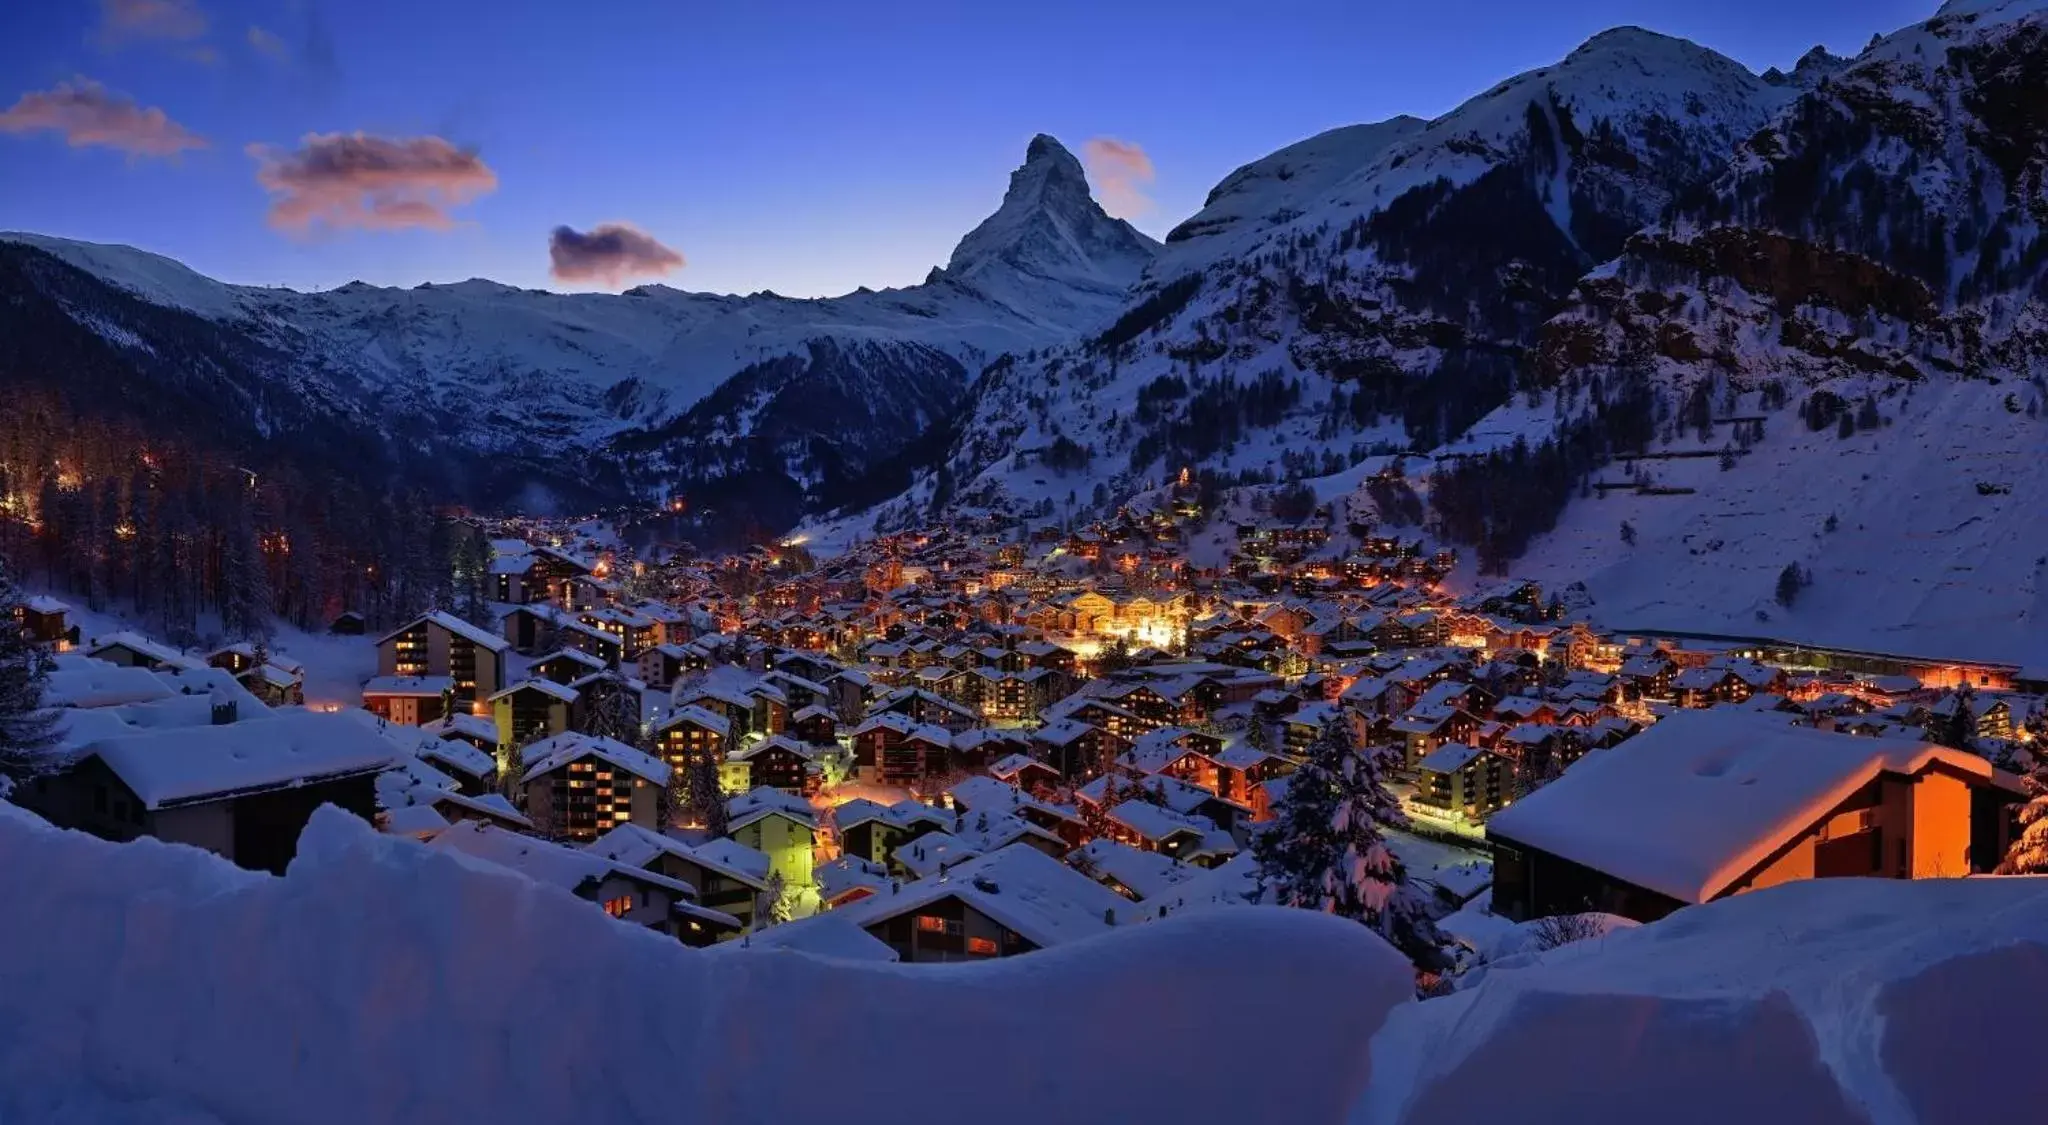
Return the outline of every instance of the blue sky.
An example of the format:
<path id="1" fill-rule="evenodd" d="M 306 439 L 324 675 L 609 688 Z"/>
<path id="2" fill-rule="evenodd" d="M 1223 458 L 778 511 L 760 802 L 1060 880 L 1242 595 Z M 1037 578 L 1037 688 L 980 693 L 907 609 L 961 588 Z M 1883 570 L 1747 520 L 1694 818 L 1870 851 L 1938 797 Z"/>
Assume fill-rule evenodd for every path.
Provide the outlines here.
<path id="1" fill-rule="evenodd" d="M 522 286 L 549 286 L 549 230 L 630 221 L 689 259 L 665 281 L 691 289 L 816 295 L 915 282 L 996 204 L 1031 135 L 1049 131 L 1078 153 L 1089 137 L 1112 136 L 1142 146 L 1156 171 L 1151 209 L 1132 220 L 1156 236 L 1199 207 L 1208 189 L 1233 167 L 1318 130 L 1407 112 L 1432 117 L 1514 73 L 1555 61 L 1598 30 L 1629 23 L 1692 39 L 1756 68 L 1789 64 L 1816 42 L 1852 54 L 1871 36 L 1932 15 L 1935 0 L 1594 0 L 1534 5 L 1523 0 L 1262 0 L 1044 0 L 1015 4 L 981 0 L 548 0 L 38 0 L 0 5 L 0 106 L 83 75 L 166 115 L 209 145 L 168 158 L 68 145 L 52 131 L 0 133 L 0 227 L 139 245 L 231 282 L 327 287 L 354 279 L 402 285 L 484 276 Z M 249 144 L 290 151 L 306 133 L 361 132 L 388 138 L 435 136 L 476 152 L 497 179 L 494 189 L 452 209 L 447 230 L 274 229 Z"/>

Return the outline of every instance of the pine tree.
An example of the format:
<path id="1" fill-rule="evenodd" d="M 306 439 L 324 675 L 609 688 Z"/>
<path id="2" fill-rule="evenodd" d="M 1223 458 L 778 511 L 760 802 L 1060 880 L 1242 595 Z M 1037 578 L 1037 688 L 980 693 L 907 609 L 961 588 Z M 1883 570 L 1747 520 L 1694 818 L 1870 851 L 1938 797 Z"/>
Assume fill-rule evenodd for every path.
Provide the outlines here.
<path id="1" fill-rule="evenodd" d="M 224 533 L 222 543 L 222 585 L 220 607 L 223 628 L 230 637 L 237 639 L 267 636 L 270 629 L 271 593 L 267 565 L 246 511 L 238 507 L 237 516 Z"/>
<path id="2" fill-rule="evenodd" d="M 785 879 L 780 871 L 771 871 L 761 891 L 757 894 L 754 915 L 755 930 L 789 921 L 792 916 L 792 905 Z"/>
<path id="3" fill-rule="evenodd" d="M 2029 799 L 2017 809 L 2017 821 L 2020 833 L 1997 868 L 1997 873 L 2003 875 L 2033 875 L 2048 874 L 2048 755 L 2036 756 L 2034 768 L 2022 779 Z"/>
<path id="4" fill-rule="evenodd" d="M 49 651 L 30 636 L 17 613 L 23 599 L 13 582 L 11 568 L 0 559 L 0 797 L 14 783 L 51 772 L 61 765 L 54 751 L 56 714 L 44 705 L 44 688 L 53 662 Z"/>
<path id="5" fill-rule="evenodd" d="M 1308 760 L 1289 778 L 1273 824 L 1252 844 L 1262 899 L 1270 891 L 1278 904 L 1328 912 L 1367 924 L 1426 969 L 1434 969 L 1441 961 L 1436 932 L 1424 909 L 1423 898 L 1408 885 L 1402 867 L 1384 841 L 1383 827 L 1405 823 L 1405 817 L 1385 783 L 1389 751 L 1383 747 L 1359 747 L 1352 727 L 1339 716 L 1326 720 L 1308 751 Z"/>

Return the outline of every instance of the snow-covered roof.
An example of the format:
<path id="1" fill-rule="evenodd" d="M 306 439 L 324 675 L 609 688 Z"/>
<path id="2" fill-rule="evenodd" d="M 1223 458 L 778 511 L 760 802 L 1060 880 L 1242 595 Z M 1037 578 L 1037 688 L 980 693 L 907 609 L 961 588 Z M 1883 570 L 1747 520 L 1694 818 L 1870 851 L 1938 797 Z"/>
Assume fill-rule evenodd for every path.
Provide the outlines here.
<path id="1" fill-rule="evenodd" d="M 1725 707 L 1676 713 L 1622 744 L 1580 761 L 1557 780 L 1492 816 L 1488 833 L 1496 839 L 1534 847 L 1685 902 L 1703 902 L 1714 897 L 1881 772 L 1912 775 L 1938 762 L 1969 775 L 1990 779 L 1991 765 L 1980 757 L 1918 741 L 1857 737 L 1789 725 L 1784 716 Z"/>
<path id="2" fill-rule="evenodd" d="M 957 896 L 962 902 L 1041 947 L 1051 947 L 1106 932 L 1128 903 L 1120 896 L 1030 846 L 1019 843 L 964 861 L 941 875 L 911 883 L 892 893 L 885 890 L 834 911 L 865 928 L 916 910 L 948 896 Z"/>
<path id="3" fill-rule="evenodd" d="M 424 623 L 437 626 L 478 646 L 494 653 L 502 652 L 510 647 L 510 642 L 504 637 L 473 625 L 450 613 L 443 611 L 435 611 L 423 615 L 379 638 L 376 643 L 380 645 Z"/>
<path id="4" fill-rule="evenodd" d="M 723 941 L 708 947 L 705 952 L 717 955 L 736 955 L 747 952 L 768 952 L 792 950 L 820 958 L 851 961 L 892 962 L 900 959 L 895 949 L 858 926 L 836 910 L 772 926 L 736 940 Z"/>
<path id="5" fill-rule="evenodd" d="M 1487 752 L 1481 748 L 1460 743 L 1448 743 L 1432 752 L 1420 761 L 1419 768 L 1426 771 L 1445 774 L 1457 772 Z"/>
<path id="6" fill-rule="evenodd" d="M 585 849 L 549 842 L 477 821 L 467 821 L 452 825 L 434 837 L 427 846 L 439 850 L 451 851 L 515 871 L 542 884 L 555 886 L 572 893 L 589 882 L 599 882 L 616 875 L 665 889 L 692 903 L 697 899 L 697 890 L 689 884 L 640 867 L 615 861 Z M 737 928 L 738 921 L 726 916 L 727 922 Z"/>
<path id="7" fill-rule="evenodd" d="M 141 656 L 153 662 L 180 667 L 203 667 L 204 661 L 188 656 L 169 646 L 159 643 L 132 631 L 121 631 L 95 640 L 84 654 L 89 657 L 97 657 L 108 649 L 122 648 Z"/>
<path id="8" fill-rule="evenodd" d="M 594 756 L 657 786 L 664 786 L 669 782 L 670 768 L 667 763 L 614 739 L 577 732 L 565 732 L 528 744 L 522 751 L 522 783 L 528 782 L 587 756 Z"/>
<path id="9" fill-rule="evenodd" d="M 263 723 L 167 727 L 92 742 L 81 748 L 84 754 L 97 755 L 151 810 L 218 797 L 372 773 L 395 766 L 401 756 L 391 743 L 347 717 L 314 712 L 277 714 Z"/>
<path id="10" fill-rule="evenodd" d="M 160 678 L 144 668 L 117 665 L 101 660 L 74 655 L 59 655 L 44 685 L 44 702 L 50 706 L 68 708 L 97 708 L 169 698 L 177 693 Z"/>
<path id="11" fill-rule="evenodd" d="M 918 878 L 934 875 L 980 853 L 980 849 L 948 832 L 941 831 L 931 833 L 899 845 L 892 855 L 893 860 Z"/>
<path id="12" fill-rule="evenodd" d="M 524 691 L 537 691 L 565 703 L 573 703 L 580 697 L 576 689 L 544 678 L 528 678 L 488 696 L 491 703 Z"/>
<path id="13" fill-rule="evenodd" d="M 1067 855 L 1067 862 L 1082 872 L 1113 879 L 1142 900 L 1151 898 L 1195 877 L 1201 870 L 1160 853 L 1145 851 L 1108 838 L 1099 838 Z"/>
<path id="14" fill-rule="evenodd" d="M 816 809 L 805 798 L 773 788 L 757 787 L 749 792 L 731 798 L 728 802 L 728 831 L 736 831 L 766 817 L 780 815 L 805 827 L 815 829 L 817 822 Z"/>
<path id="15" fill-rule="evenodd" d="M 361 690 L 364 696 L 437 698 L 454 688 L 454 679 L 448 676 L 376 676 L 365 682 Z"/>
<path id="16" fill-rule="evenodd" d="M 726 718 L 699 705 L 689 704 L 675 710 L 657 728 L 657 734 L 684 724 L 695 725 L 724 738 L 729 732 L 730 724 Z"/>

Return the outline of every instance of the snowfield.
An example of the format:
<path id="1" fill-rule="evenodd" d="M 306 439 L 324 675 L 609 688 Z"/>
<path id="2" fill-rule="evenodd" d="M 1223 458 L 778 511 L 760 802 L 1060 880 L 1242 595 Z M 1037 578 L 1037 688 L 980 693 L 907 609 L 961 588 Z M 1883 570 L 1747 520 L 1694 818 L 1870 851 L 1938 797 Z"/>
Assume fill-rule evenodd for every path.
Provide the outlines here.
<path id="1" fill-rule="evenodd" d="M 1810 433 L 1791 409 L 1769 416 L 1763 441 L 1724 472 L 1714 457 L 1644 463 L 1658 486 L 1697 489 L 1686 495 L 1643 495 L 1625 490 L 1571 502 L 1555 531 L 1538 539 L 1512 571 L 1552 589 L 1585 581 L 1594 620 L 1606 628 L 1769 638 L 1882 653 L 2024 665 L 2048 661 L 2048 519 L 2048 421 L 2023 412 L 2040 394 L 2028 383 L 1943 380 L 1878 398 L 1886 427 L 1840 439 L 1833 428 Z M 1788 609 L 1774 601 L 1777 578 L 1791 562 L 1811 572 L 1813 582 Z M 1624 520 L 1637 531 L 1634 548 L 1619 538 Z M 1836 385 L 1854 403 L 1864 388 Z M 1597 479 L 1625 480 L 1617 465 Z M 1729 436 L 1726 425 L 1717 427 L 1714 449 Z"/>
<path id="2" fill-rule="evenodd" d="M 2048 878 L 1911 881 L 1836 879 L 1791 884 L 1681 911 L 1664 920 L 1531 957 L 1502 959 L 1472 991 L 1397 1009 L 1373 1044 L 1373 1073 L 1402 1080 L 1376 1082 L 1351 1118 L 1354 1125 L 1448 1125 L 1455 1122 L 1656 1122 L 1660 1125 L 1763 1123 L 1894 1125 L 2034 1120 L 2026 1108 L 2048 1105 L 2048 1071 L 2014 1061 L 2013 1044 L 2024 1039 L 2048 996 Z"/>
<path id="3" fill-rule="evenodd" d="M 833 960 L 783 949 L 693 951 L 500 868 L 380 835 L 332 809 L 316 815 L 285 878 L 246 873 L 204 852 L 147 841 L 114 846 L 0 807 L 0 1120 L 215 1123 L 524 1121 L 893 1122 L 932 1106 L 974 1122 L 1398 1122 L 1867 1122 L 1873 1125 L 2019 1120 L 2018 1107 L 2048 1103 L 2048 1072 L 2025 1065 L 2020 1045 L 2048 997 L 2048 879 L 1991 879 L 1919 883 L 1839 880 L 1780 887 L 1561 950 L 1498 959 L 1476 989 L 1416 1004 L 1405 961 L 1364 929 L 1315 914 L 1252 907 L 1206 910 L 1015 959 L 970 966 L 908 966 Z"/>
<path id="4" fill-rule="evenodd" d="M 1335 1122 L 1365 1085 L 1368 1038 L 1413 986 L 1401 956 L 1360 928 L 1322 916 L 1253 907 L 1149 924 L 1073 946 L 981 966 L 913 967 L 830 961 L 786 950 L 696 952 L 517 875 L 382 836 L 332 809 L 315 817 L 285 878 L 250 875 L 198 851 L 146 842 L 118 846 L 54 829 L 0 803 L 0 1066 L 0 1121 L 209 1122 L 834 1122 L 891 1121 L 935 1109 L 976 1123 L 1261 1121 L 1282 1091 L 1293 1120 Z M 1186 1080 L 1205 1044 L 1227 1050 L 1229 1079 Z M 1252 1034 L 1284 1012 L 1288 1035 Z"/>

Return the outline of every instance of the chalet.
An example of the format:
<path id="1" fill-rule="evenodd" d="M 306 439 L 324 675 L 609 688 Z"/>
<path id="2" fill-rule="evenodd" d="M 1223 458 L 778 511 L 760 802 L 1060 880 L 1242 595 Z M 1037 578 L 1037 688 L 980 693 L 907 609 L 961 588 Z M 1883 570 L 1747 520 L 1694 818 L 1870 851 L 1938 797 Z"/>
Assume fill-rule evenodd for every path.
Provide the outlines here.
<path id="1" fill-rule="evenodd" d="M 731 839 L 768 857 L 771 875 L 779 875 L 785 887 L 793 891 L 813 886 L 812 863 L 818 828 L 816 812 L 804 798 L 772 788 L 758 788 L 729 800 L 727 832 Z"/>
<path id="2" fill-rule="evenodd" d="M 747 789 L 754 790 L 766 788 L 796 794 L 815 789 L 817 748 L 787 735 L 778 735 L 752 742 L 733 755 L 733 760 L 744 762 L 747 767 Z"/>
<path id="3" fill-rule="evenodd" d="M 408 836 L 424 842 L 457 824 L 472 822 L 513 832 L 530 832 L 533 824 L 500 795 L 493 793 L 477 795 L 458 790 L 439 789 L 422 786 L 412 789 L 412 803 L 380 812 L 380 830 L 392 834 Z"/>
<path id="4" fill-rule="evenodd" d="M 378 640 L 378 676 L 395 677 L 447 676 L 453 679 L 454 698 L 469 701 L 487 699 L 504 687 L 504 655 L 511 645 L 504 637 L 479 628 L 448 613 L 438 611 L 424 615 Z"/>
<path id="5" fill-rule="evenodd" d="M 68 620 L 72 609 L 66 603 L 51 597 L 39 595 L 29 597 L 15 607 L 25 634 L 34 642 L 55 646 L 76 640 Z"/>
<path id="6" fill-rule="evenodd" d="M 1133 902 L 1140 902 L 1160 896 L 1201 874 L 1201 869 L 1180 862 L 1169 856 L 1132 847 L 1119 841 L 1105 837 L 1094 840 L 1069 854 L 1065 860 L 1070 866 Z"/>
<path id="7" fill-rule="evenodd" d="M 735 740 L 732 724 L 725 716 L 697 706 L 685 706 L 673 712 L 655 728 L 654 737 L 662 757 L 674 768 L 684 768 L 703 761 L 720 761 L 724 759 L 728 743 Z"/>
<path id="8" fill-rule="evenodd" d="M 1468 741 L 1476 732 L 1480 722 L 1468 713 L 1453 708 L 1430 710 L 1417 709 L 1392 722 L 1391 732 L 1402 740 L 1405 764 L 1410 769 L 1417 768 L 1424 757 L 1445 744 Z"/>
<path id="9" fill-rule="evenodd" d="M 1031 755 L 1052 765 L 1066 781 L 1075 781 L 1100 776 L 1129 745 L 1129 741 L 1102 728 L 1077 719 L 1069 718 L 1046 724 L 1031 734 Z"/>
<path id="10" fill-rule="evenodd" d="M 377 676 L 363 684 L 362 695 L 365 709 L 392 723 L 415 726 L 439 720 L 448 714 L 448 703 L 454 696 L 454 680 L 445 676 Z"/>
<path id="11" fill-rule="evenodd" d="M 892 852 L 890 862 L 891 871 L 908 879 L 923 879 L 944 874 L 949 869 L 983 853 L 979 848 L 949 832 L 934 832 L 900 843 Z"/>
<path id="12" fill-rule="evenodd" d="M 979 724 L 981 718 L 971 710 L 948 700 L 936 693 L 922 688 L 903 688 L 888 693 L 870 707 L 867 714 L 871 718 L 882 713 L 894 713 L 903 715 L 920 725 L 937 725 L 949 730 L 963 730 Z"/>
<path id="13" fill-rule="evenodd" d="M 146 836 L 209 850 L 243 867 L 281 874 L 295 854 L 300 833 L 316 808 L 329 803 L 370 821 L 376 814 L 375 776 L 399 763 L 400 751 L 369 727 L 339 715 L 301 712 L 268 714 L 258 721 L 141 730 L 84 744 L 62 772 L 26 783 L 17 799 L 55 824 L 120 842 Z"/>
<path id="14" fill-rule="evenodd" d="M 949 790 L 948 795 L 963 823 L 983 815 L 1016 819 L 1049 834 L 1069 848 L 1077 846 L 1086 835 L 1086 824 L 1074 809 L 1034 797 L 1015 787 L 990 777 L 977 776 L 964 779 Z M 982 847 L 986 852 L 994 847 Z"/>
<path id="15" fill-rule="evenodd" d="M 84 655 L 122 667 L 135 667 L 147 670 L 205 667 L 203 662 L 133 632 L 118 632 L 100 640 L 88 648 Z"/>
<path id="16" fill-rule="evenodd" d="M 551 736 L 525 746 L 521 752 L 523 805 L 527 816 L 543 834 L 582 841 L 593 840 L 618 824 L 631 823 L 654 829 L 660 827 L 670 770 L 666 764 L 615 740 L 573 732 Z"/>
<path id="17" fill-rule="evenodd" d="M 649 869 L 611 860 L 586 848 L 564 846 L 476 822 L 464 822 L 434 836 L 427 847 L 457 853 L 515 871 L 539 883 L 555 886 L 600 906 L 609 917 L 675 937 L 686 945 L 705 946 L 741 930 L 739 918 L 699 904 L 697 888 Z"/>
<path id="18" fill-rule="evenodd" d="M 1512 797 L 1513 768 L 1496 753 L 1474 746 L 1452 743 L 1440 747 L 1421 759 L 1417 767 L 1415 802 L 1456 818 L 1477 822 L 1505 806 Z"/>
<path id="19" fill-rule="evenodd" d="M 608 667 L 603 660 L 576 649 L 560 649 L 537 659 L 528 666 L 527 678 L 545 679 L 558 684 L 568 685 L 591 675 L 605 672 Z"/>
<path id="20" fill-rule="evenodd" d="M 1670 698 L 1677 666 L 1668 656 L 1659 650 L 1628 657 L 1622 662 L 1618 674 L 1629 690 L 1640 698 L 1661 700 Z"/>
<path id="21" fill-rule="evenodd" d="M 496 771 L 496 760 L 488 745 L 495 750 L 495 743 L 478 743 L 474 730 L 466 730 L 452 723 L 442 723 L 439 730 L 425 732 L 434 735 L 418 745 L 419 757 L 446 774 L 457 783 L 458 791 L 468 796 L 481 797 L 492 792 Z M 496 729 L 480 717 L 463 715 L 454 718 L 468 721 L 494 734 Z"/>
<path id="22" fill-rule="evenodd" d="M 798 740 L 813 746 L 836 746 L 837 717 L 833 711 L 822 705 L 814 704 L 792 713 L 789 733 Z"/>
<path id="23" fill-rule="evenodd" d="M 1846 876 L 1905 878 L 1954 877 L 1988 869 L 2002 856 L 2010 826 L 2004 805 L 2012 799 L 1981 757 L 1918 741 L 1857 737 L 1790 725 L 1779 715 L 1719 708 L 1673 714 L 1622 746 L 1590 756 L 1557 780 L 1494 815 L 1487 829 L 1495 852 L 1494 912 L 1516 920 L 1593 910 L 1651 922 L 1683 906 L 1801 879 Z"/>
<path id="24" fill-rule="evenodd" d="M 833 821 L 842 854 L 875 864 L 886 864 L 895 847 L 910 834 L 887 806 L 860 797 L 840 804 L 833 811 Z"/>
<path id="25" fill-rule="evenodd" d="M 640 679 L 651 687 L 666 689 L 688 674 L 704 670 L 711 665 L 704 651 L 690 644 L 666 643 L 650 648 L 640 653 L 636 662 Z"/>
<path id="26" fill-rule="evenodd" d="M 844 854 L 837 859 L 816 866 L 813 873 L 821 907 L 830 911 L 888 889 L 893 884 L 885 865 Z"/>
<path id="27" fill-rule="evenodd" d="M 365 618 L 361 613 L 353 611 L 344 611 L 336 616 L 329 624 L 328 630 L 331 635 L 365 636 L 367 630 Z"/>
<path id="28" fill-rule="evenodd" d="M 617 863 L 648 870 L 696 888 L 699 904 L 735 917 L 743 930 L 751 928 L 758 897 L 767 889 L 768 865 L 764 858 L 721 846 L 692 847 L 682 841 L 637 824 L 620 824 L 583 847 L 590 852 Z"/>
<path id="29" fill-rule="evenodd" d="M 1062 776 L 1059 770 L 1026 752 L 1016 752 L 998 759 L 989 766 L 989 774 L 996 779 L 1012 785 L 1027 793 L 1053 788 L 1061 784 Z"/>
<path id="30" fill-rule="evenodd" d="M 1131 799 L 1115 803 L 1106 812 L 1113 836 L 1142 849 L 1178 859 L 1203 851 L 1208 838 L 1216 829 L 1213 823 L 1201 817 L 1180 813 L 1147 800 Z"/>
<path id="31" fill-rule="evenodd" d="M 580 696 L 576 689 L 544 679 L 528 679 L 492 695 L 487 701 L 502 746 L 518 746 L 535 739 L 559 735 L 572 730 L 576 724 Z"/>
<path id="32" fill-rule="evenodd" d="M 1119 895 L 1028 846 L 1015 845 L 968 859 L 937 877 L 873 893 L 834 911 L 894 948 L 902 962 L 968 961 L 1015 955 L 1095 936 L 1113 927 L 1126 903 Z"/>
<path id="33" fill-rule="evenodd" d="M 236 677 L 237 681 L 266 704 L 273 707 L 300 706 L 304 704 L 303 673 L 271 662 L 247 668 Z"/>
<path id="34" fill-rule="evenodd" d="M 1747 701 L 1753 693 L 1748 684 L 1731 669 L 1724 667 L 1701 667 L 1685 669 L 1672 678 L 1672 696 L 1682 708 L 1707 708 L 1723 703 L 1739 703 Z"/>

